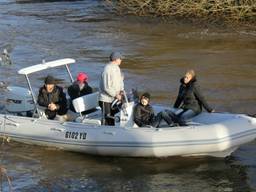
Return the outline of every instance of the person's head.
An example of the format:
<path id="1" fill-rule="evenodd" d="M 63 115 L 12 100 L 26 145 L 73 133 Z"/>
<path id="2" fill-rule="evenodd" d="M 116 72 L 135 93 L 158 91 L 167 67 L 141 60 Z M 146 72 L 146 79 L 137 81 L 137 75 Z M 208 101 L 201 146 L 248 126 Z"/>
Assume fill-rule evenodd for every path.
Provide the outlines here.
<path id="1" fill-rule="evenodd" d="M 150 94 L 146 92 L 142 94 L 140 99 L 140 103 L 144 106 L 148 105 L 150 101 Z"/>
<path id="2" fill-rule="evenodd" d="M 184 78 L 184 83 L 187 84 L 192 80 L 195 79 L 195 75 L 196 77 L 195 71 L 191 69 L 192 70 L 189 70 L 185 73 Z"/>
<path id="3" fill-rule="evenodd" d="M 44 84 L 45 82 L 45 87 L 47 91 L 48 92 L 52 92 L 54 88 L 56 82 L 55 81 L 54 77 L 53 77 L 50 75 L 48 75 L 45 79 Z"/>
<path id="4" fill-rule="evenodd" d="M 120 52 L 112 52 L 110 56 L 110 61 L 115 64 L 120 65 L 122 61 L 123 57 Z"/>
<path id="5" fill-rule="evenodd" d="M 81 73 L 78 73 L 77 78 L 76 78 L 78 83 L 81 84 L 85 83 L 86 81 L 87 83 L 88 78 L 87 74 L 83 72 L 79 72 Z"/>

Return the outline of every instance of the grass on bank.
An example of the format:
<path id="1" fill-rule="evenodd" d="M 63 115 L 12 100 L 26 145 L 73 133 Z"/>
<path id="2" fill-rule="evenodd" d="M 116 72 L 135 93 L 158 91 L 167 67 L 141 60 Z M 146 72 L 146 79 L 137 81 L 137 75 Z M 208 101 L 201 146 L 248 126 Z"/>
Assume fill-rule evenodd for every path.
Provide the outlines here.
<path id="1" fill-rule="evenodd" d="M 177 18 L 192 19 L 207 20 L 205 21 L 216 22 L 220 21 L 229 22 L 236 22 L 240 23 L 243 22 L 252 23 L 256 24 L 256 0 L 105 0 L 112 5 L 119 14 L 129 14 L 141 16 L 172 16 Z"/>

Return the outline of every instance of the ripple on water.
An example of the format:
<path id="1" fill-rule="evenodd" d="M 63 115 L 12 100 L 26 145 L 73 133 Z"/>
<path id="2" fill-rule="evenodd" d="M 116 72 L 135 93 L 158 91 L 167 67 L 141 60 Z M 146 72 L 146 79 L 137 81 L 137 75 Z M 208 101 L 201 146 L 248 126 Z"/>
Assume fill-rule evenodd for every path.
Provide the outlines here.
<path id="1" fill-rule="evenodd" d="M 89 83 L 97 88 L 100 74 L 112 51 L 121 51 L 126 57 L 121 66 L 125 74 L 125 88 L 137 87 L 140 92 L 149 91 L 152 95 L 152 103 L 173 104 L 176 97 L 179 85 L 179 80 L 187 69 L 192 68 L 196 70 L 201 88 L 208 102 L 218 111 L 255 113 L 256 90 L 255 85 L 256 57 L 255 59 L 256 44 L 255 31 L 221 29 L 211 28 L 204 29 L 189 25 L 179 25 L 162 22 L 157 18 L 120 17 L 106 12 L 106 8 L 101 5 L 103 1 L 29 1 L 1 0 L 0 5 L 0 49 L 9 47 L 14 64 L 10 66 L 0 66 L 0 80 L 10 84 L 26 86 L 25 78 L 15 74 L 20 68 L 39 63 L 44 59 L 48 61 L 61 58 L 72 57 L 77 60 L 77 64 L 71 66 L 71 71 L 75 74 L 80 71 L 86 71 L 89 75 Z M 243 192 L 256 191 L 255 148 L 255 142 L 243 146 L 233 154 L 231 160 L 208 158 L 187 158 L 175 157 L 159 159 L 97 157 L 19 144 L 11 142 L 1 162 L 7 169 L 8 173 L 11 177 L 15 191 L 139 191 L 143 192 L 154 191 L 202 191 L 213 192 L 226 191 Z M 33 87 L 37 88 L 42 85 L 43 78 L 49 73 L 54 75 L 61 80 L 61 84 L 65 86 L 69 85 L 65 71 L 59 68 L 48 72 L 32 75 Z M 4 90 L 0 89 L 0 97 L 4 98 Z M 0 154 L 5 153 L 1 147 Z"/>

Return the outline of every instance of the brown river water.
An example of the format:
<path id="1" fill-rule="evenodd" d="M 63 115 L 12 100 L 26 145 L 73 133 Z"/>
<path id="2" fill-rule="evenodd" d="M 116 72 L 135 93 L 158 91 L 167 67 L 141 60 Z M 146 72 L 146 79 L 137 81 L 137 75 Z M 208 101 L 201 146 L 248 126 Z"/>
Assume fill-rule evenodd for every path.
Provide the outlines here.
<path id="1" fill-rule="evenodd" d="M 39 63 L 44 59 L 48 61 L 68 57 L 75 58 L 78 63 L 70 67 L 73 74 L 82 71 L 89 73 L 89 82 L 93 87 L 97 87 L 99 76 L 112 51 L 119 51 L 123 53 L 125 58 L 121 66 L 125 76 L 125 89 L 137 88 L 140 92 L 147 91 L 152 94 L 152 102 L 164 105 L 172 105 L 177 94 L 180 79 L 186 70 L 191 68 L 195 69 L 202 90 L 209 103 L 218 112 L 227 112 L 256 114 L 256 31 L 245 29 L 235 29 L 215 27 L 201 27 L 189 24 L 168 21 L 157 18 L 144 18 L 117 16 L 104 6 L 102 1 L 85 0 L 81 1 L 62 1 L 52 0 L 36 1 L 0 0 L 0 52 L 6 47 L 10 53 L 13 64 L 9 66 L 0 66 L 0 81 L 14 85 L 26 85 L 24 77 L 17 75 L 17 70 L 27 66 Z M 256 191 L 256 141 L 242 146 L 228 158 L 216 158 L 198 157 L 190 158 L 174 157 L 157 159 L 153 158 L 130 158 L 98 157 L 82 154 L 20 144 L 12 142 L 1 145 L 0 162 L 7 170 L 7 174 L 11 179 L 13 190 L 25 192 L 36 191 L 42 192 L 55 191 L 59 192 L 68 191 L 76 192 L 83 191 L 130 191 L 191 192 L 195 191 L 210 192 L 245 192 Z M 33 87 L 38 88 L 47 72 L 63 79 L 63 85 L 68 85 L 67 74 L 61 69 L 54 70 L 36 74 L 31 76 Z M 3 179 L 0 191 L 9 191 L 7 181 Z M 1 100 L 4 98 L 4 90 L 0 89 Z"/>

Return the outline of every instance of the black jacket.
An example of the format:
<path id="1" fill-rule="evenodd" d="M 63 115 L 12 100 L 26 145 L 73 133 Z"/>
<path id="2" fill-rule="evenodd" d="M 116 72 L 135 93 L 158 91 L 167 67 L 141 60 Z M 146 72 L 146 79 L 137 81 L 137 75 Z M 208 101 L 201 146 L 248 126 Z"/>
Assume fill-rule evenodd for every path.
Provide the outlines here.
<path id="1" fill-rule="evenodd" d="M 151 125 L 153 123 L 154 119 L 154 113 L 153 109 L 150 105 L 144 106 L 140 103 L 136 105 L 134 109 L 134 120 L 136 124 L 140 127 L 147 125 Z"/>
<path id="2" fill-rule="evenodd" d="M 89 94 L 93 92 L 92 88 L 89 86 L 87 82 L 85 82 L 85 84 L 82 90 L 80 90 L 79 86 L 77 81 L 75 81 L 72 85 L 68 87 L 68 93 L 70 97 L 71 101 L 70 105 L 70 109 L 74 112 L 75 112 L 74 105 L 73 107 L 72 100 L 73 100 L 81 96 L 83 96 Z"/>
<path id="3" fill-rule="evenodd" d="M 62 115 L 66 114 L 67 110 L 67 101 L 65 93 L 64 93 L 62 88 L 56 85 L 51 93 L 48 93 L 45 87 L 46 86 L 44 86 L 40 88 L 38 98 L 38 103 L 39 105 L 47 108 L 50 103 L 53 103 L 57 105 L 57 110 L 55 111 L 51 111 L 47 109 L 45 111 L 46 114 L 49 119 L 54 119 L 56 115 L 57 114 Z"/>
<path id="4" fill-rule="evenodd" d="M 179 89 L 179 93 L 174 105 L 175 108 L 178 108 L 182 104 L 181 108 L 186 109 L 190 109 L 197 113 L 200 113 L 202 110 L 202 106 L 209 112 L 213 111 L 211 110 L 213 109 L 209 106 L 204 98 L 201 93 L 199 87 L 196 82 L 196 79 L 192 79 L 188 84 L 185 84 L 183 78 L 181 80 L 181 84 Z"/>

